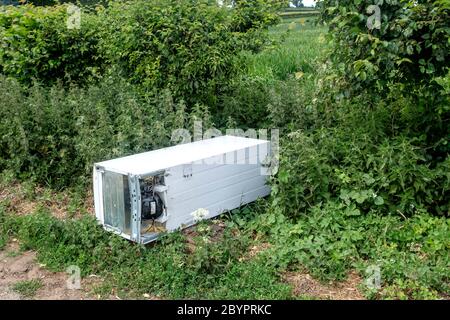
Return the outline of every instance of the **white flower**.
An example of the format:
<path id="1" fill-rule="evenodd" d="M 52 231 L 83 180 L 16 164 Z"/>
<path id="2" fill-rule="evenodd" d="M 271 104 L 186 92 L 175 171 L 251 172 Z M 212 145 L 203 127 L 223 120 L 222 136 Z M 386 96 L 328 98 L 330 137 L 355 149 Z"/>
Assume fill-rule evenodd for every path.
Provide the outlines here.
<path id="1" fill-rule="evenodd" d="M 205 226 L 199 226 L 198 229 L 199 232 L 204 233 L 209 232 L 211 228 L 209 228 L 211 227 L 207 225 Z"/>
<path id="2" fill-rule="evenodd" d="M 203 208 L 200 208 L 191 213 L 191 216 L 193 216 L 195 222 L 198 222 L 202 220 L 208 215 L 209 215 L 209 211 L 207 209 Z"/>

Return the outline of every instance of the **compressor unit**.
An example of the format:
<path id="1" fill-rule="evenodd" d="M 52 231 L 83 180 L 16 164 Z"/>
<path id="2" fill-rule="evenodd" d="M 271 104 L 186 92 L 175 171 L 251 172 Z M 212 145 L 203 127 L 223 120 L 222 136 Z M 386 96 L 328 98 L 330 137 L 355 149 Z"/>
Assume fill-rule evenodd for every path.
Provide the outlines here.
<path id="1" fill-rule="evenodd" d="M 202 219 L 208 219 L 270 194 L 270 187 L 266 185 L 270 151 L 269 141 L 235 136 L 222 136 L 214 138 L 179 145 L 98 163 L 94 165 L 93 175 L 94 197 L 96 218 L 106 229 L 134 242 L 145 244 L 155 240 L 161 232 L 169 232 L 190 226 Z"/>

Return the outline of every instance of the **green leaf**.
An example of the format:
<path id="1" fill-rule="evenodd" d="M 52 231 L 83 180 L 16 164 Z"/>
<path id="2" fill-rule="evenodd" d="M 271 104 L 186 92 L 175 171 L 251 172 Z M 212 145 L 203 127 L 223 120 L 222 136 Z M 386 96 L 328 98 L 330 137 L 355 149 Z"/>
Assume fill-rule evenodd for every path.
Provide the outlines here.
<path id="1" fill-rule="evenodd" d="M 374 203 L 377 205 L 382 205 L 384 204 L 384 200 L 381 196 L 377 196 L 375 199 Z"/>

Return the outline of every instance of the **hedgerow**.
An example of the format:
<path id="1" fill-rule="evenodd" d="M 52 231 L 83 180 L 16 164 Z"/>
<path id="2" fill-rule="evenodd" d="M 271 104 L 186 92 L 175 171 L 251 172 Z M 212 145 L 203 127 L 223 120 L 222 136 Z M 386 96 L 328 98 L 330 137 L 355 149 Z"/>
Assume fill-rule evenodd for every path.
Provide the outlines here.
<path id="1" fill-rule="evenodd" d="M 128 1 L 111 1 L 104 5 L 81 6 L 80 26 L 68 27 L 68 5 L 37 7 L 30 5 L 1 7 L 0 24 L 0 73 L 18 79 L 22 84 L 30 85 L 35 80 L 44 84 L 54 84 L 59 80 L 66 84 L 86 85 L 111 74 L 118 75 L 148 89 L 169 89 L 175 97 L 186 101 L 189 107 L 200 101 L 214 105 L 217 95 L 237 72 L 239 66 L 238 53 L 243 50 L 259 51 L 268 41 L 263 30 L 277 21 L 277 1 L 256 3 L 257 14 L 243 1 L 231 9 L 217 5 L 216 1 L 202 0 L 176 1 L 161 0 L 153 1 L 132 0 Z M 253 21 L 250 25 L 244 21 Z"/>
<path id="2" fill-rule="evenodd" d="M 119 78 L 108 78 L 101 82 L 86 89 L 75 87 L 66 89 L 58 84 L 48 89 L 37 83 L 25 91 L 17 81 L 0 77 L 0 100 L 2 104 L 0 111 L 0 170 L 11 170 L 19 177 L 33 179 L 37 182 L 60 188 L 81 184 L 86 185 L 94 162 L 169 145 L 171 141 L 172 130 L 187 126 L 191 117 L 201 120 L 203 116 L 207 117 L 208 108 L 198 108 L 189 113 L 183 100 L 174 101 L 169 90 L 158 93 L 149 92 L 145 95 L 136 87 Z"/>
<path id="3" fill-rule="evenodd" d="M 300 127 L 285 140 L 282 149 L 280 170 L 274 186 L 275 204 L 282 204 L 287 215 L 294 217 L 304 210 L 323 202 L 331 200 L 354 206 L 363 212 L 375 211 L 387 214 L 392 212 L 407 216 L 413 215 L 420 208 L 437 215 L 448 215 L 450 199 L 448 139 L 450 135 L 447 123 L 450 118 L 449 96 L 446 90 L 448 78 L 448 27 L 448 6 L 441 2 L 420 2 L 415 5 L 408 1 L 391 1 L 378 3 L 382 12 L 381 29 L 371 29 L 366 24 L 369 17 L 364 13 L 370 2 L 360 1 L 343 1 L 337 6 L 325 1 L 324 7 L 330 27 L 331 51 L 322 71 L 312 107 L 316 116 L 312 125 Z M 293 119 L 294 123 L 304 123 L 304 119 Z M 400 27 L 407 28 L 408 32 L 399 32 Z M 408 46 L 414 47 L 410 53 Z"/>
<path id="4" fill-rule="evenodd" d="M 323 1 L 324 19 L 330 27 L 329 37 L 334 45 L 329 59 L 335 67 L 330 75 L 334 86 L 339 88 L 335 95 L 347 97 L 365 94 L 367 106 L 372 106 L 382 102 L 399 116 L 396 122 L 397 129 L 408 131 L 408 135 L 421 137 L 429 147 L 429 155 L 433 157 L 433 162 L 442 161 L 450 151 L 448 141 L 450 134 L 448 123 L 450 116 L 450 102 L 448 94 L 436 94 L 442 90 L 442 86 L 438 79 L 449 75 L 450 41 L 450 7 L 448 1 L 437 0 L 431 1 L 413 1 L 409 0 L 369 1 L 354 0 L 342 1 Z"/>
<path id="5" fill-rule="evenodd" d="M 38 7 L 29 4 L 17 6 L 0 6 L 0 74 L 16 78 L 23 84 L 30 85 L 35 80 L 47 84 L 55 84 L 58 80 L 67 83 L 85 84 L 88 80 L 97 79 L 102 73 L 105 66 L 105 61 L 99 51 L 98 20 L 96 16 L 85 11 L 83 15 L 83 22 L 79 28 L 68 29 L 67 24 L 67 5 L 62 5 Z"/>
<path id="6" fill-rule="evenodd" d="M 267 230 L 276 246 L 267 256 L 277 268 L 306 269 L 321 279 L 342 279 L 352 269 L 358 269 L 362 275 L 373 265 L 381 271 L 382 286 L 365 291 L 368 297 L 395 299 L 439 299 L 439 293 L 448 293 L 448 272 L 445 271 L 450 249 L 447 233 L 450 197 L 449 116 L 448 5 L 441 1 L 383 1 L 374 2 L 381 7 L 381 30 L 367 28 L 367 7 L 372 1 L 350 1 L 324 1 L 324 16 L 329 26 L 330 52 L 320 68 L 313 99 L 303 111 L 284 118 L 292 130 L 281 140 L 279 172 L 272 182 L 273 197 L 267 213 L 256 225 L 258 230 Z"/>

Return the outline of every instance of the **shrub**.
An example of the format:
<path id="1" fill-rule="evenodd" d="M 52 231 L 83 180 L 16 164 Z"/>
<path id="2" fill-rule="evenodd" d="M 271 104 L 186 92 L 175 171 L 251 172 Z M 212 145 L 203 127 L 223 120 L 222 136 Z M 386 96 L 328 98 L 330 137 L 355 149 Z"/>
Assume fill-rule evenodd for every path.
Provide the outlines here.
<path id="1" fill-rule="evenodd" d="M 334 42 L 334 49 L 333 60 L 342 67 L 343 75 L 350 85 L 357 91 L 363 89 L 376 90 L 380 92 L 387 92 L 388 86 L 394 83 L 404 83 L 407 90 L 421 84 L 432 85 L 432 79 L 437 76 L 443 76 L 447 71 L 450 46 L 447 40 L 450 35 L 448 27 L 449 9 L 448 3 L 444 1 L 421 1 L 417 2 L 406 0 L 382 1 L 374 1 L 381 11 L 379 28 L 375 24 L 370 28 L 370 20 L 375 17 L 365 12 L 373 2 L 360 0 L 340 1 L 338 6 L 333 6 L 334 1 L 324 1 L 325 9 L 329 15 L 330 34 Z"/>
<path id="2" fill-rule="evenodd" d="M 27 94 L 16 81 L 0 77 L 0 99 L 3 104 L 0 110 L 0 170 L 11 169 L 19 176 L 26 177 L 37 177 L 40 182 L 61 186 L 69 183 L 74 177 L 78 166 L 75 148 L 71 140 L 76 134 L 73 122 L 73 114 L 63 90 L 58 85 L 49 90 L 38 86 L 33 86 Z"/>
<path id="3" fill-rule="evenodd" d="M 34 79 L 47 84 L 54 84 L 58 79 L 67 83 L 72 82 L 84 84 L 87 80 L 96 78 L 100 75 L 104 65 L 104 60 L 98 52 L 98 23 L 94 15 L 83 12 L 81 28 L 68 29 L 66 24 L 67 18 L 67 5 L 59 5 L 48 7 L 35 7 L 31 5 L 22 5 L 17 7 L 7 6 L 1 6 L 0 11 L 0 74 L 14 77 L 22 83 L 30 85 Z"/>
<path id="4" fill-rule="evenodd" d="M 394 212 L 406 216 L 414 214 L 418 208 L 424 208 L 430 212 L 442 215 L 449 215 L 450 188 L 449 181 L 449 158 L 432 169 L 427 163 L 424 150 L 414 144 L 414 140 L 403 137 L 392 139 L 382 138 L 378 141 L 366 133 L 360 131 L 350 132 L 337 128 L 325 130 L 320 129 L 313 133 L 296 132 L 283 142 L 281 150 L 280 169 L 273 189 L 274 199 L 274 206 L 282 206 L 285 213 L 291 217 L 298 216 L 304 210 L 331 199 L 337 200 L 364 212 L 373 210 L 384 213 Z"/>
<path id="5" fill-rule="evenodd" d="M 292 77 L 284 81 L 269 79 L 257 76 L 243 76 L 233 80 L 227 91 L 220 95 L 220 103 L 223 109 L 218 118 L 223 120 L 227 117 L 232 117 L 241 128 L 265 128 L 269 127 L 289 130 L 293 128 L 306 128 L 314 125 L 317 121 L 316 111 L 312 106 L 311 100 L 315 92 L 309 89 L 313 79 L 298 80 Z"/>
<path id="6" fill-rule="evenodd" d="M 233 31 L 246 32 L 249 30 L 254 30 L 267 27 L 275 24 L 279 22 L 280 18 L 278 12 L 282 8 L 288 5 L 287 1 L 283 0 L 236 0 L 238 1 L 233 1 L 235 10 L 233 16 Z M 224 4 L 228 4 L 226 0 Z"/>
<path id="7" fill-rule="evenodd" d="M 448 74 L 450 48 L 449 9 L 448 1 L 412 1 L 408 0 L 372 1 L 351 0 L 343 1 L 325 0 L 323 4 L 324 16 L 330 27 L 330 35 L 333 45 L 333 49 L 330 58 L 335 67 L 330 76 L 334 85 L 341 96 L 363 95 L 368 96 L 368 106 L 376 105 L 381 100 L 385 102 L 388 108 L 401 115 L 400 129 L 408 131 L 408 135 L 424 136 L 430 148 L 428 153 L 436 158 L 434 162 L 442 161 L 449 150 L 448 144 L 444 143 L 450 135 L 448 123 L 450 116 L 448 105 L 448 94 L 437 94 L 442 88 L 435 80 Z M 367 14 L 370 5 L 376 5 L 380 12 L 380 25 L 376 26 L 374 10 Z M 371 22 L 373 26 L 369 28 Z"/>
<path id="8" fill-rule="evenodd" d="M 163 0 L 149 1 L 138 0 L 125 2 L 112 2 L 103 10 L 98 11 L 102 21 L 102 51 L 114 68 L 118 68 L 122 74 L 133 82 L 142 84 L 147 87 L 169 88 L 176 98 L 183 98 L 191 106 L 197 102 L 202 102 L 212 106 L 217 103 L 216 96 L 229 82 L 238 70 L 238 53 L 244 49 L 257 50 L 264 45 L 264 32 L 270 24 L 276 22 L 271 3 L 258 2 L 258 15 L 253 17 L 255 25 L 241 25 L 236 21 L 237 17 L 245 16 L 248 12 L 239 5 L 231 9 L 218 6 L 215 2 L 204 0 L 195 0 L 176 2 Z M 243 40 L 247 32 L 252 34 Z M 252 37 L 252 44 L 246 41 Z"/>
<path id="9" fill-rule="evenodd" d="M 448 54 L 448 33 L 445 17 L 448 13 L 448 7 L 440 2 L 419 2 L 415 7 L 408 1 L 398 1 L 378 2 L 382 11 L 381 29 L 367 29 L 365 13 L 367 1 L 341 1 L 338 6 L 333 6 L 334 2 L 325 0 L 325 10 L 330 27 L 333 51 L 320 74 L 319 87 L 311 107 L 317 117 L 313 117 L 311 125 L 305 125 L 285 139 L 281 149 L 280 170 L 274 186 L 274 206 L 285 205 L 284 212 L 290 217 L 295 217 L 312 207 L 328 201 L 336 201 L 365 213 L 372 211 L 384 214 L 393 213 L 410 217 L 422 208 L 433 214 L 448 215 L 450 198 L 448 142 L 448 94 L 446 90 L 448 73 L 447 62 L 441 59 Z M 408 52 L 407 45 L 413 46 L 412 52 Z M 405 32 L 400 31 L 400 26 L 407 28 Z M 427 61 L 425 69 L 421 58 Z"/>
<path id="10" fill-rule="evenodd" d="M 268 122 L 268 112 L 267 107 L 273 97 L 271 87 L 275 85 L 274 81 L 269 81 L 263 78 L 257 77 L 246 77 L 244 76 L 236 79 L 230 84 L 226 93 L 220 95 L 220 103 L 224 112 L 219 116 L 222 121 L 228 117 L 232 118 L 238 126 L 245 128 L 257 128 L 267 126 Z"/>
<path id="11" fill-rule="evenodd" d="M 169 145 L 172 130 L 190 125 L 194 118 L 206 120 L 205 126 L 210 124 L 210 108 L 215 106 L 218 95 L 231 80 L 237 71 L 240 50 L 247 49 L 239 34 L 250 30 L 243 27 L 236 31 L 234 17 L 242 12 L 240 8 L 227 9 L 205 0 L 193 0 L 174 3 L 166 0 L 150 1 L 135 0 L 126 2 L 113 1 L 105 7 L 99 5 L 95 11 L 83 9 L 80 29 L 69 30 L 66 26 L 66 6 L 36 7 L 29 5 L 14 7 L 8 6 L 1 9 L 0 24 L 0 98 L 2 105 L 0 112 L 0 170 L 9 169 L 24 178 L 35 178 L 38 182 L 57 187 L 71 186 L 85 181 L 93 162 Z M 275 20 L 267 18 L 264 12 L 272 10 L 272 4 L 264 5 L 261 1 L 258 5 L 258 18 L 251 30 L 265 28 Z M 8 78 L 16 78 L 17 82 Z"/>
<path id="12" fill-rule="evenodd" d="M 225 4 L 232 2 L 233 3 L 231 27 L 232 31 L 235 32 L 239 39 L 241 47 L 254 51 L 258 51 L 271 41 L 264 32 L 268 27 L 276 24 L 281 20 L 279 14 L 280 9 L 288 5 L 288 1 L 282 0 L 238 0 L 236 1 L 224 1 Z"/>
<path id="13" fill-rule="evenodd" d="M 108 74 L 117 74 L 148 89 L 169 89 L 175 97 L 184 99 L 189 107 L 200 101 L 214 106 L 217 95 L 238 70 L 238 53 L 244 49 L 257 50 L 266 44 L 266 27 L 276 22 L 276 9 L 273 3 L 257 2 L 257 15 L 251 17 L 253 25 L 242 25 L 242 19 L 249 19 L 249 5 L 240 4 L 231 9 L 221 7 L 214 1 L 204 0 L 174 1 L 162 0 L 152 1 L 135 0 L 131 1 L 111 1 L 105 6 L 100 4 L 95 7 L 82 7 L 81 28 L 67 29 L 67 5 L 36 7 L 32 5 L 2 7 L 0 19 L 0 73 L 17 79 L 28 86 L 35 80 L 45 84 L 53 84 L 61 79 L 63 84 L 72 83 L 82 85 Z"/>
<path id="14" fill-rule="evenodd" d="M 140 83 L 147 87 L 170 88 L 175 96 L 184 98 L 191 102 L 201 97 L 213 98 L 213 95 L 234 72 L 235 63 L 234 58 L 236 51 L 235 39 L 229 27 L 229 16 L 226 10 L 202 0 L 176 2 L 170 1 L 139 1 L 111 2 L 109 6 L 99 12 L 102 21 L 101 44 L 102 49 L 110 62 L 127 78 L 136 83 Z"/>

